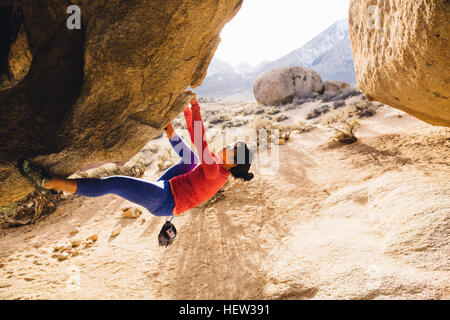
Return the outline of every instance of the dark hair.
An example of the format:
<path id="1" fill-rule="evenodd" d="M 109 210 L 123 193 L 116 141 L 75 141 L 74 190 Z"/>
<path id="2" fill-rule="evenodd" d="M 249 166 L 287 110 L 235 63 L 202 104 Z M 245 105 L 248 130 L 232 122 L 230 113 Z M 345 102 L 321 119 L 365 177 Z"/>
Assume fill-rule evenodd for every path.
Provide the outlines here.
<path id="1" fill-rule="evenodd" d="M 234 149 L 234 163 L 238 164 L 229 170 L 231 174 L 234 178 L 239 178 L 245 181 L 250 181 L 254 176 L 254 174 L 248 172 L 250 168 L 253 158 L 253 152 L 248 149 L 247 145 L 243 142 L 236 142 Z"/>

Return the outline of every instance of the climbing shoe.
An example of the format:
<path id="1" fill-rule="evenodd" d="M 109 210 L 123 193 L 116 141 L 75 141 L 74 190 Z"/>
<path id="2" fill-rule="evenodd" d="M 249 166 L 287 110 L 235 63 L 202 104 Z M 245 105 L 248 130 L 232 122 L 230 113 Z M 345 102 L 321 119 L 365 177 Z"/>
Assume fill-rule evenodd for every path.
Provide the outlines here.
<path id="1" fill-rule="evenodd" d="M 34 164 L 28 160 L 21 160 L 18 165 L 20 173 L 32 183 L 37 189 L 42 191 L 49 190 L 42 186 L 52 178 L 46 171 Z"/>

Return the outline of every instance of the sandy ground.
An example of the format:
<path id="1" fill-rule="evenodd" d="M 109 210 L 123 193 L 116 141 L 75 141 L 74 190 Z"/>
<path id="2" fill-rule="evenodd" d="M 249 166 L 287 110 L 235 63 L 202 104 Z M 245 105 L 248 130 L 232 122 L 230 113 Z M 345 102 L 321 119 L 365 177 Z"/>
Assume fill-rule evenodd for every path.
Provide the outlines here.
<path id="1" fill-rule="evenodd" d="M 5 299 L 450 299 L 450 132 L 448 128 L 432 127 L 401 112 L 383 107 L 376 116 L 362 121 L 363 125 L 358 131 L 359 140 L 356 144 L 337 147 L 328 147 L 329 133 L 319 129 L 303 134 L 293 134 L 287 144 L 279 146 L 279 161 L 274 161 L 272 155 L 258 154 L 253 170 L 257 177 L 250 182 L 230 181 L 217 201 L 194 209 L 175 219 L 179 234 L 171 248 L 159 248 L 156 236 L 165 220 L 146 213 L 136 219 L 122 219 L 120 209 L 131 204 L 115 195 L 92 198 L 78 197 L 60 204 L 54 213 L 29 226 L 1 231 L 0 244 L 0 298 Z M 91 248 L 82 248 L 80 255 L 61 261 L 52 257 L 55 244 L 65 239 L 83 239 L 97 232 L 100 237 Z M 144 179 L 155 180 L 161 173 L 148 172 Z M 111 232 L 119 226 L 123 229 L 118 236 L 112 237 Z M 71 237 L 70 232 L 78 225 L 82 231 Z M 300 119 L 308 111 L 297 112 Z"/>

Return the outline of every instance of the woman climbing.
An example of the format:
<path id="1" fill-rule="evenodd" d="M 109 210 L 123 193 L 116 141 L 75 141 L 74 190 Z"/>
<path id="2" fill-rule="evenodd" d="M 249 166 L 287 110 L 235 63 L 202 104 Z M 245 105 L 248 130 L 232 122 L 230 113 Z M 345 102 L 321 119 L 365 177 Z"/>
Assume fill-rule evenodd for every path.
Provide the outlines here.
<path id="1" fill-rule="evenodd" d="M 255 176 L 248 172 L 254 155 L 244 142 L 238 142 L 233 145 L 229 145 L 220 150 L 217 155 L 210 151 L 205 136 L 205 131 L 198 102 L 195 93 L 187 91 L 194 96 L 191 101 L 191 110 L 188 105 L 184 111 L 187 128 L 192 142 L 198 151 L 200 158 L 189 148 L 185 142 L 175 131 L 171 123 L 165 127 L 165 131 L 173 148 L 181 158 L 179 162 L 167 170 L 156 182 L 125 176 L 113 176 L 102 178 L 89 178 L 67 179 L 53 177 L 44 170 L 28 160 L 19 161 L 19 171 L 39 189 L 50 189 L 67 192 L 89 197 L 96 197 L 108 194 L 115 194 L 146 208 L 155 216 L 176 216 L 210 199 L 226 182 L 230 174 L 235 178 L 239 178 L 247 182 Z M 176 229 L 168 220 L 163 227 L 159 236 L 159 243 L 166 246 L 172 243 L 173 239 L 176 235 Z"/>

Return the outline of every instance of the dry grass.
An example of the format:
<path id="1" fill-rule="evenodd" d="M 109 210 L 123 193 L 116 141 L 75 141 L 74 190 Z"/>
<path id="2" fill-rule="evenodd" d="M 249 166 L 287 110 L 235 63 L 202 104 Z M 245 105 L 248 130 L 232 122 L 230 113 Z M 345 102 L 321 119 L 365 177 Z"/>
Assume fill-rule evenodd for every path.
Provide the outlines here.
<path id="1" fill-rule="evenodd" d="M 360 127 L 360 123 L 358 120 L 358 112 L 356 106 L 351 106 L 346 108 L 342 108 L 330 114 L 323 118 L 322 123 L 328 127 L 336 131 L 336 134 L 331 142 L 337 142 L 347 144 L 351 144 L 357 141 L 357 138 L 355 134 L 356 129 Z"/>

